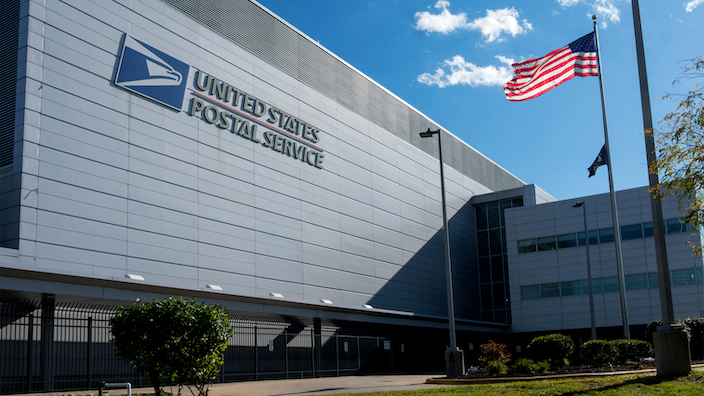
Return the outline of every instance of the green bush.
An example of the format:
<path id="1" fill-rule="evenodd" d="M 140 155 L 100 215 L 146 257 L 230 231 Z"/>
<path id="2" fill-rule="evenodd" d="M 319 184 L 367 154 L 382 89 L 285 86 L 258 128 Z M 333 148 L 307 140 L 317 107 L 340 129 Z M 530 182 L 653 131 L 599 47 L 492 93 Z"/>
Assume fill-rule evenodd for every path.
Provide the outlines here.
<path id="1" fill-rule="evenodd" d="M 580 350 L 580 356 L 584 359 L 589 361 L 597 365 L 604 365 L 613 363 L 616 359 L 618 352 L 618 350 L 614 343 L 604 340 L 591 340 L 582 344 Z"/>
<path id="2" fill-rule="evenodd" d="M 505 363 L 501 361 L 494 360 L 492 361 L 488 361 L 484 363 L 485 367 L 485 372 L 490 375 L 503 375 L 507 373 L 507 367 Z"/>
<path id="3" fill-rule="evenodd" d="M 513 362 L 510 368 L 511 372 L 519 374 L 532 374 L 538 372 L 538 366 L 533 360 L 526 358 L 519 358 Z"/>
<path id="4" fill-rule="evenodd" d="M 231 331 L 228 321 L 228 316 L 224 308 L 210 305 L 200 304 L 193 300 L 184 300 L 180 297 L 145 303 L 138 301 L 129 306 L 118 307 L 115 315 L 110 321 L 112 340 L 117 356 L 125 359 L 140 373 L 144 375 L 151 381 L 156 395 L 166 395 L 161 378 L 166 377 L 170 383 L 175 383 L 181 389 L 184 385 L 195 386 L 199 395 L 207 395 L 209 387 L 223 363 L 223 353 L 227 346 L 227 339 Z"/>
<path id="5" fill-rule="evenodd" d="M 562 334 L 549 334 L 551 335 L 540 336 L 533 339 L 527 347 L 527 352 L 537 360 L 547 360 L 552 368 L 563 367 L 568 363 L 567 358 L 574 352 L 574 343 L 570 337 Z"/>
<path id="6" fill-rule="evenodd" d="M 550 363 L 547 361 L 539 361 L 537 364 L 537 368 L 536 372 L 542 374 L 547 372 L 550 371 Z"/>
<path id="7" fill-rule="evenodd" d="M 653 354 L 652 346 L 647 341 L 619 339 L 611 341 L 617 351 L 615 360 L 619 363 L 624 363 L 627 361 L 637 361 L 642 357 L 651 357 Z"/>

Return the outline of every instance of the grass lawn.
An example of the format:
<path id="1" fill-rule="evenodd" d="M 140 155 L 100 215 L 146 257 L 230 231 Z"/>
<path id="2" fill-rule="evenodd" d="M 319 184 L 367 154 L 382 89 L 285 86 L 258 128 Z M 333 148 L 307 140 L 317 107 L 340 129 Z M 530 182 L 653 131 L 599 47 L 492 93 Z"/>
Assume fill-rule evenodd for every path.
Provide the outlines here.
<path id="1" fill-rule="evenodd" d="M 608 395 L 631 396 L 666 395 L 689 396 L 704 395 L 704 372 L 694 372 L 688 376 L 674 379 L 660 379 L 654 376 L 635 375 L 592 378 L 550 380 L 458 386 L 412 391 L 384 392 L 367 394 L 377 396 L 416 396 L 435 395 L 442 396 L 465 395 L 532 395 L 541 396 L 562 395 L 566 396 L 589 395 Z"/>

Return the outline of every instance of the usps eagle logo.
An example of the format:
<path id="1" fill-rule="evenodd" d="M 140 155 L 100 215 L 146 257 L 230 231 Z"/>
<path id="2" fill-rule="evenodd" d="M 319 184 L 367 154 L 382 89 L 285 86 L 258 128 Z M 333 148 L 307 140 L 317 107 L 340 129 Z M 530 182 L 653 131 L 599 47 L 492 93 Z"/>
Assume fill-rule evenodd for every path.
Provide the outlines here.
<path id="1" fill-rule="evenodd" d="M 145 43 L 130 36 L 126 36 L 123 44 L 122 53 L 115 78 L 115 85 L 164 105 L 178 111 L 182 108 L 190 67 L 189 65 Z"/>

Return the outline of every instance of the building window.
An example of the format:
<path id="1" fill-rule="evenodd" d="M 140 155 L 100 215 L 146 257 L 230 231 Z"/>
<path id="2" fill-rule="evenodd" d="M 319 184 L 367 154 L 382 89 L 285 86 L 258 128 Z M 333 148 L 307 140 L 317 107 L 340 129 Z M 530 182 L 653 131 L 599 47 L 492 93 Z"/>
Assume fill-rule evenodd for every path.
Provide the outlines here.
<path id="1" fill-rule="evenodd" d="M 614 237 L 614 232 L 613 228 L 608 228 L 604 229 L 600 229 L 599 232 L 599 243 L 605 243 L 614 242 L 615 238 Z"/>
<path id="2" fill-rule="evenodd" d="M 629 275 L 625 276 L 625 280 L 626 290 L 630 290 L 647 289 L 648 287 L 648 283 L 647 274 L 637 274 L 633 275 Z"/>
<path id="3" fill-rule="evenodd" d="M 557 245 L 559 249 L 573 247 L 577 246 L 577 238 L 575 233 L 571 234 L 558 235 L 557 238 Z"/>
<path id="4" fill-rule="evenodd" d="M 581 281 L 570 281 L 566 282 L 561 282 L 561 295 L 563 296 L 578 295 L 582 294 Z"/>
<path id="5" fill-rule="evenodd" d="M 540 298 L 540 285 L 531 285 L 527 286 L 521 286 L 521 297 L 523 300 L 530 299 L 535 299 Z"/>
<path id="6" fill-rule="evenodd" d="M 540 294 L 541 298 L 555 297 L 559 297 L 560 295 L 560 284 L 558 283 L 551 283 L 547 284 L 541 284 L 540 287 Z"/>
<path id="7" fill-rule="evenodd" d="M 590 230 L 592 231 L 588 231 L 589 240 L 589 244 L 591 245 L 595 245 L 599 243 L 597 230 Z M 584 232 L 579 232 L 578 234 L 577 232 L 578 245 L 580 246 L 584 246 L 585 244 Z"/>
<path id="8" fill-rule="evenodd" d="M 652 237 L 654 236 L 653 227 L 652 221 L 647 223 L 643 223 L 643 234 L 645 238 Z"/>
<path id="9" fill-rule="evenodd" d="M 534 252 L 537 250 L 536 245 L 536 240 L 537 239 L 533 238 L 531 239 L 527 239 L 518 241 L 518 252 L 521 253 L 527 253 Z"/>
<path id="10" fill-rule="evenodd" d="M 659 287 L 658 280 L 658 276 L 657 272 L 652 272 L 654 273 L 649 273 L 647 274 L 648 278 L 648 282 L 649 288 L 657 288 Z"/>
<path id="11" fill-rule="evenodd" d="M 696 284 L 697 282 L 696 276 L 694 267 L 689 269 L 677 270 L 671 270 L 671 277 L 672 285 L 683 285 Z"/>
<path id="12" fill-rule="evenodd" d="M 517 198 L 475 205 L 477 233 L 478 268 L 480 284 L 481 315 L 482 320 L 503 323 L 510 323 L 510 305 L 508 299 L 509 284 L 508 279 L 506 248 L 505 219 L 505 210 L 513 207 L 522 206 L 522 198 Z M 532 251 L 536 250 L 535 238 L 532 242 Z"/>
<path id="13" fill-rule="evenodd" d="M 604 293 L 611 292 L 618 292 L 619 290 L 619 285 L 618 278 L 616 277 L 608 277 L 606 278 L 602 278 L 603 286 L 603 291 Z"/>
<path id="14" fill-rule="evenodd" d="M 621 226 L 621 238 L 623 241 L 637 239 L 642 239 L 643 235 L 642 224 L 634 224 L 636 225 Z"/>
<path id="15" fill-rule="evenodd" d="M 543 251 L 554 250 L 557 248 L 555 236 L 549 236 L 551 237 L 547 237 L 537 238 L 537 245 L 538 251 Z"/>
<path id="16" fill-rule="evenodd" d="M 601 278 L 594 279 L 593 277 L 592 282 L 592 291 L 594 294 L 599 293 L 603 293 L 603 287 Z M 589 292 L 588 286 L 589 282 L 588 280 L 583 280 L 581 281 L 582 285 L 583 294 L 588 294 Z"/>

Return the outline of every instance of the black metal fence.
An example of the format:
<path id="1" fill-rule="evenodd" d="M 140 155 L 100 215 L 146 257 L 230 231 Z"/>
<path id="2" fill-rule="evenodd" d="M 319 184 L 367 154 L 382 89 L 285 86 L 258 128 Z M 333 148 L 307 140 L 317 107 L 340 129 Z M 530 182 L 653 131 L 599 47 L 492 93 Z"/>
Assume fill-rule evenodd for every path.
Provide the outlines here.
<path id="1" fill-rule="evenodd" d="M 67 304 L 27 301 L 0 302 L 0 394 L 88 389 L 97 389 L 101 382 L 131 382 L 134 387 L 149 386 L 148 381 L 136 373 L 127 362 L 116 357 L 110 339 L 109 320 L 114 313 L 114 307 L 106 306 Z M 383 337 L 340 334 L 340 328 L 307 319 L 254 318 L 241 316 L 230 316 L 230 323 L 234 330 L 228 342 L 224 364 L 215 382 L 230 382 L 255 380 L 349 375 L 360 372 L 375 373 L 392 371 L 393 360 L 388 340 Z"/>

